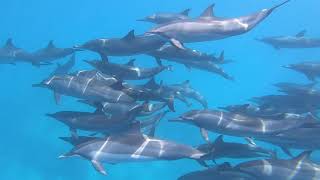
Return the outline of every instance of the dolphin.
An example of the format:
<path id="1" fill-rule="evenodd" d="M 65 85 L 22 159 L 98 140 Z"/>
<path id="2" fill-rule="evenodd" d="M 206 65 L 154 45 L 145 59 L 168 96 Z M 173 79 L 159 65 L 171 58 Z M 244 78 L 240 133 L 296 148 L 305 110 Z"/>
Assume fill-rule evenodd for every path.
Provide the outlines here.
<path id="1" fill-rule="evenodd" d="M 127 83 L 123 83 L 124 89 L 123 87 L 122 91 L 135 99 L 139 101 L 155 101 L 162 102 L 166 103 L 169 109 L 174 112 L 175 110 L 174 106 L 174 102 L 176 95 L 171 92 L 168 92 L 161 86 L 157 88 L 150 88 L 147 86 L 155 80 L 153 79 L 152 79 L 143 85 L 135 85 Z"/>
<path id="2" fill-rule="evenodd" d="M 223 139 L 223 135 L 220 135 L 213 143 L 205 144 L 198 146 L 198 150 L 202 151 L 203 152 L 208 152 L 208 155 L 204 158 L 207 160 L 211 160 L 215 162 L 216 159 L 225 158 L 239 159 L 256 158 L 268 158 L 274 156 L 275 152 L 260 147 L 253 143 L 246 144 L 236 143 L 225 142 Z"/>
<path id="3" fill-rule="evenodd" d="M 150 34 L 146 34 L 137 36 L 135 35 L 134 30 L 131 30 L 125 37 L 121 38 L 117 38 L 105 39 L 106 38 L 92 40 L 87 42 L 82 45 L 78 46 L 75 46 L 75 48 L 83 49 L 93 51 L 100 54 L 101 58 L 106 61 L 108 60 L 108 56 L 130 56 L 139 54 L 143 54 L 148 52 L 159 48 L 165 44 L 167 42 L 163 38 L 157 35 Z"/>
<path id="4" fill-rule="evenodd" d="M 120 133 L 121 132 L 126 131 L 132 127 L 136 123 L 136 119 L 137 115 L 141 112 L 144 107 L 141 105 L 132 109 L 124 114 L 120 116 L 113 115 L 109 116 L 99 113 L 78 112 L 68 111 L 59 112 L 52 114 L 48 114 L 46 115 L 63 123 L 68 126 L 73 137 L 78 137 L 77 130 L 81 130 L 93 132 L 112 134 Z M 152 134 L 154 134 L 154 129 L 157 123 L 165 116 L 167 112 L 163 112 L 153 116 L 141 121 L 141 128 L 152 128 Z"/>
<path id="5" fill-rule="evenodd" d="M 318 77 L 320 77 L 320 63 L 315 61 L 312 62 L 310 61 L 306 62 L 304 62 L 296 64 L 292 64 L 282 67 L 287 68 L 296 71 L 303 74 L 311 81 L 315 82 Z"/>
<path id="6" fill-rule="evenodd" d="M 97 61 L 99 60 L 91 61 L 85 61 L 89 64 L 103 73 L 106 74 L 110 75 L 122 80 L 137 80 L 148 79 L 153 77 L 165 70 L 171 70 L 171 66 L 162 66 L 150 68 L 146 68 L 138 67 L 134 64 L 135 60 L 134 59 L 127 62 L 129 63 L 123 64 L 118 64 L 112 63 L 105 61 Z"/>
<path id="7" fill-rule="evenodd" d="M 188 80 L 179 84 L 175 84 L 164 86 L 164 88 L 175 92 L 179 92 L 182 96 L 193 99 L 197 101 L 206 109 L 208 108 L 208 103 L 204 96 L 200 94 L 201 93 L 197 91 L 190 85 L 190 81 Z"/>
<path id="8" fill-rule="evenodd" d="M 234 168 L 248 173 L 253 174 L 260 180 L 280 180 L 284 179 L 297 180 L 311 180 L 320 178 L 320 165 L 316 164 L 310 160 L 311 151 L 307 151 L 302 153 L 298 156 L 292 159 L 287 160 L 277 159 L 271 159 L 257 160 L 241 163 Z"/>
<path id="9" fill-rule="evenodd" d="M 191 86 L 189 80 L 183 82 L 179 84 L 165 85 L 164 86 L 162 80 L 160 84 L 158 84 L 156 83 L 154 78 L 147 83 L 145 87 L 152 89 L 157 89 L 162 88 L 164 92 L 166 92 L 175 96 L 180 100 L 190 106 L 190 104 L 186 99 L 186 98 L 190 98 L 195 100 L 199 102 L 205 109 L 208 107 L 208 104 L 206 100 L 203 95 L 202 95 Z"/>
<path id="10" fill-rule="evenodd" d="M 73 54 L 77 51 L 81 50 L 80 49 L 74 48 L 59 48 L 54 45 L 53 41 L 50 41 L 47 46 L 47 47 L 40 49 L 32 53 L 31 54 L 30 58 L 27 60 L 30 62 L 34 65 L 38 66 L 44 63 L 50 64 L 51 62 L 65 57 Z"/>
<path id="11" fill-rule="evenodd" d="M 74 146 L 77 146 L 84 143 L 94 140 L 98 139 L 100 137 L 86 136 L 80 136 L 76 137 L 60 137 L 58 138 Z"/>
<path id="12" fill-rule="evenodd" d="M 112 77 L 107 78 L 106 76 L 101 76 L 95 75 L 90 78 L 82 76 L 64 75 L 60 76 L 54 76 L 41 82 L 42 83 L 33 85 L 33 87 L 38 87 L 47 88 L 53 90 L 55 97 L 56 103 L 59 103 L 61 95 L 65 95 L 87 100 L 95 102 L 110 102 L 117 103 L 115 102 L 131 103 L 135 101 L 132 97 L 119 90 L 114 89 L 113 87 L 118 88 L 120 82 Z"/>
<path id="13" fill-rule="evenodd" d="M 155 57 L 158 63 L 158 64 L 162 64 L 160 59 L 165 59 L 171 61 L 182 64 L 187 68 L 189 69 L 189 70 L 193 68 L 198 69 L 217 74 L 229 80 L 233 80 L 233 78 L 229 75 L 220 67 L 217 64 L 225 63 L 224 58 L 224 54 L 223 52 L 219 58 L 217 58 L 212 55 L 205 54 L 197 51 L 185 48 L 183 49 L 179 49 L 173 46 L 169 45 L 164 45 L 164 46 L 157 50 L 149 52 L 148 55 Z"/>
<path id="14" fill-rule="evenodd" d="M 49 77 L 51 77 L 59 75 L 65 75 L 69 73 L 74 66 L 75 64 L 75 54 L 73 54 L 70 59 L 69 61 L 64 64 L 62 64 L 62 65 L 58 63 L 56 69 L 51 73 Z"/>
<path id="15" fill-rule="evenodd" d="M 314 97 L 305 96 L 289 95 L 267 95 L 269 96 L 255 97 L 250 100 L 251 101 L 259 105 L 260 108 L 264 109 L 264 111 L 268 111 L 297 114 L 302 114 L 310 112 L 312 113 L 316 112 L 319 107 L 318 103 L 319 99 Z"/>
<path id="16" fill-rule="evenodd" d="M 191 19 L 178 21 L 161 25 L 151 30 L 147 33 L 156 34 L 160 35 L 168 40 L 175 46 L 181 49 L 184 49 L 183 43 L 190 43 L 217 40 L 243 34 L 251 30 L 255 27 L 262 21 L 270 15 L 274 10 L 290 1 L 288 0 L 284 2 L 269 9 L 264 9 L 259 12 L 246 16 L 234 18 L 229 19 L 216 17 L 213 10 L 214 5 L 210 5 L 201 15 L 198 19 Z"/>
<path id="17" fill-rule="evenodd" d="M 30 54 L 22 49 L 17 47 L 13 44 L 13 40 L 11 38 L 7 40 L 5 45 L 1 48 L 0 49 L 0 64 L 10 64 L 14 65 L 18 62 L 25 62 L 26 59 L 29 58 Z"/>
<path id="18" fill-rule="evenodd" d="M 119 115 L 120 117 L 123 113 L 124 114 L 129 111 L 135 107 L 140 105 L 141 104 L 136 102 L 132 103 L 117 103 L 101 102 L 103 103 L 97 102 L 99 103 L 92 102 L 85 100 L 80 100 L 80 102 L 84 103 L 97 108 L 98 111 L 102 110 L 101 111 L 106 114 Z M 154 114 L 154 113 L 159 111 L 166 107 L 167 104 L 162 102 L 158 103 L 151 103 L 145 102 L 143 110 L 137 115 L 140 116 L 148 116 Z"/>
<path id="19" fill-rule="evenodd" d="M 281 112 L 276 109 L 272 108 L 265 108 L 261 107 L 251 104 L 242 104 L 240 105 L 234 105 L 223 107 L 219 107 L 219 109 L 225 110 L 229 112 L 246 116 L 254 117 L 258 118 L 262 118 L 278 120 L 282 120 L 294 114 L 285 112 Z"/>
<path id="20" fill-rule="evenodd" d="M 260 180 L 254 174 L 246 173 L 248 172 L 243 172 L 231 166 L 230 163 L 223 163 L 223 164 L 212 167 L 208 169 L 192 172 L 184 175 L 178 178 L 178 180 Z"/>
<path id="21" fill-rule="evenodd" d="M 266 44 L 268 44 L 278 50 L 282 48 L 315 48 L 320 47 L 320 38 L 305 38 L 306 30 L 304 30 L 294 35 L 296 36 L 285 36 L 267 37 L 259 39 L 255 39 Z"/>
<path id="22" fill-rule="evenodd" d="M 300 128 L 283 132 L 274 136 L 266 137 L 260 137 L 256 138 L 256 140 L 262 141 L 273 144 L 280 147 L 286 154 L 292 157 L 291 149 L 306 150 L 319 150 L 320 148 L 320 143 L 319 139 L 320 135 L 320 128 L 318 127 L 308 127 L 304 128 Z"/>
<path id="23" fill-rule="evenodd" d="M 224 51 L 221 53 L 219 57 L 214 56 L 216 55 L 204 53 L 193 49 L 188 48 L 182 49 L 178 49 L 175 47 L 171 45 L 165 45 L 160 48 L 154 51 L 149 52 L 148 55 L 152 56 L 152 57 L 156 58 L 157 63 L 160 65 L 162 64 L 161 59 L 163 59 L 183 64 L 189 62 L 190 64 L 195 61 L 211 61 L 215 63 L 213 64 L 224 64 L 232 62 L 231 60 L 226 60 L 224 57 Z"/>
<path id="24" fill-rule="evenodd" d="M 189 19 L 189 13 L 191 10 L 192 9 L 187 9 L 179 13 L 156 13 L 152 15 L 146 17 L 142 19 L 136 20 L 139 21 L 148 22 L 156 24 L 163 24 L 176 21 Z"/>
<path id="25" fill-rule="evenodd" d="M 103 175 L 107 175 L 106 171 L 102 164 L 103 163 L 116 164 L 120 163 L 135 162 L 166 160 L 171 161 L 169 160 L 189 159 L 198 160 L 206 154 L 196 149 L 186 145 L 180 144 L 170 141 L 158 139 L 142 134 L 141 135 L 140 130 L 132 130 L 127 132 L 127 133 L 111 135 L 105 138 L 91 141 L 81 144 L 72 149 L 70 152 L 59 157 L 62 158 L 68 158 L 74 156 L 80 156 L 87 160 L 91 161 L 94 168 Z"/>
<path id="26" fill-rule="evenodd" d="M 316 87 L 315 89 L 316 84 L 315 83 L 307 84 L 288 83 L 277 83 L 273 85 L 279 88 L 279 91 L 285 93 L 289 95 L 295 95 L 299 96 L 299 95 L 303 96 L 320 97 L 320 92 Z"/>
<path id="27" fill-rule="evenodd" d="M 186 123 L 200 128 L 202 137 L 208 142 L 208 131 L 210 131 L 221 134 L 242 137 L 259 137 L 270 136 L 275 135 L 288 130 L 311 126 L 317 123 L 312 119 L 308 119 L 302 120 L 298 118 L 286 119 L 279 121 L 272 120 L 259 118 L 248 117 L 237 114 L 215 110 L 193 110 L 183 114 L 177 118 L 168 121 L 175 122 Z"/>

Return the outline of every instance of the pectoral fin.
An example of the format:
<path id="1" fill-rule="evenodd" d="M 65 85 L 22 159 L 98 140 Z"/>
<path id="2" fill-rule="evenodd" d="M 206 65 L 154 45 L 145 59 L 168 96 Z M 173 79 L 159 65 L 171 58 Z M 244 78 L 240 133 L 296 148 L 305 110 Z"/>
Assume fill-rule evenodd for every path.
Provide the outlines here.
<path id="1" fill-rule="evenodd" d="M 209 144 L 211 143 L 209 138 L 207 130 L 203 129 L 205 128 L 200 128 L 200 131 L 202 136 L 205 141 Z"/>
<path id="2" fill-rule="evenodd" d="M 56 92 L 54 92 L 54 96 L 55 102 L 58 106 L 59 105 L 61 100 L 61 94 L 60 94 Z"/>
<path id="3" fill-rule="evenodd" d="M 104 175 L 107 175 L 107 173 L 102 164 L 99 162 L 95 160 L 91 160 L 91 162 L 94 168 L 100 173 Z"/>
<path id="4" fill-rule="evenodd" d="M 286 147 L 281 147 L 282 151 L 286 154 L 291 157 L 293 157 L 293 156 L 289 149 L 285 148 Z"/>
<path id="5" fill-rule="evenodd" d="M 155 58 L 157 63 L 159 66 L 163 66 L 162 62 L 160 58 Z"/>
<path id="6" fill-rule="evenodd" d="M 178 41 L 177 39 L 171 38 L 170 41 L 171 45 L 175 46 L 176 48 L 184 50 L 185 48 L 182 42 Z"/>

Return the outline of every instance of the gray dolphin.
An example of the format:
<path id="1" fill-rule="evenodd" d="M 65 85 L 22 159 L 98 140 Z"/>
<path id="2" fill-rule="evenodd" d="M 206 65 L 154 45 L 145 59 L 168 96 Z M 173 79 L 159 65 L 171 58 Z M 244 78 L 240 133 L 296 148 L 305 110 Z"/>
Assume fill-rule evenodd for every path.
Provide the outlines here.
<path id="1" fill-rule="evenodd" d="M 186 98 L 190 98 L 195 100 L 199 102 L 205 109 L 208 107 L 208 104 L 206 100 L 203 95 L 202 95 L 197 91 L 190 85 L 190 81 L 185 81 L 179 84 L 166 85 L 165 86 L 161 80 L 161 83 L 159 84 L 156 83 L 154 78 L 153 77 L 145 86 L 146 88 L 155 89 L 162 89 L 162 91 L 167 93 L 169 95 L 173 95 L 178 99 L 187 104 L 187 106 L 190 106 L 191 105 L 187 100 Z"/>
<path id="2" fill-rule="evenodd" d="M 307 127 L 305 128 L 300 128 L 283 132 L 274 136 L 266 137 L 259 137 L 255 139 L 258 140 L 273 144 L 280 147 L 287 155 L 292 156 L 290 149 L 307 150 L 319 150 L 320 148 L 320 139 L 319 141 L 320 133 L 320 128 L 318 127 Z"/>
<path id="3" fill-rule="evenodd" d="M 310 151 L 304 152 L 295 158 L 290 160 L 274 159 L 256 160 L 242 163 L 236 166 L 235 168 L 248 173 L 254 174 L 260 180 L 282 180 L 286 179 L 291 180 L 311 180 L 320 179 L 320 165 L 316 164 L 310 160 L 310 156 L 311 152 Z"/>
<path id="4" fill-rule="evenodd" d="M 202 70 L 217 74 L 227 79 L 232 80 L 234 79 L 229 75 L 220 67 L 217 64 L 225 63 L 224 58 L 224 54 L 223 52 L 219 58 L 217 58 L 212 55 L 205 54 L 197 51 L 186 48 L 182 49 L 179 49 L 173 46 L 169 45 L 164 45 L 164 46 L 157 50 L 149 52 L 148 55 L 155 57 L 158 63 L 158 64 L 162 64 L 160 59 L 164 59 L 182 64 L 189 69 L 193 68 Z"/>
<path id="5" fill-rule="evenodd" d="M 117 103 L 115 102 L 131 103 L 135 101 L 134 99 L 123 92 L 113 88 L 114 86 L 118 87 L 119 81 L 112 77 L 104 76 L 100 76 L 96 75 L 91 77 L 92 78 L 81 76 L 66 75 L 58 76 L 54 76 L 48 79 L 43 81 L 39 84 L 32 85 L 35 87 L 41 87 L 50 89 L 54 91 L 56 103 L 59 103 L 61 95 L 66 95 L 95 102 L 110 102 Z"/>
<path id="6" fill-rule="evenodd" d="M 139 130 L 116 135 L 112 135 L 103 139 L 94 140 L 77 146 L 68 153 L 65 154 L 59 157 L 62 158 L 66 158 L 74 156 L 80 156 L 90 161 L 95 169 L 103 175 L 108 175 L 101 163 L 119 164 L 117 163 L 136 162 L 152 161 L 161 160 L 177 160 L 186 158 L 191 159 L 198 160 L 206 154 L 196 149 L 189 146 L 180 144 L 166 140 L 162 140 L 150 137 L 140 133 Z"/>
<path id="7" fill-rule="evenodd" d="M 307 38 L 305 37 L 306 31 L 305 29 L 294 36 L 285 36 L 267 37 L 259 39 L 255 39 L 257 40 L 270 45 L 274 47 L 274 48 L 278 50 L 282 48 L 313 48 L 320 47 L 320 38 L 317 39 L 313 38 Z"/>
<path id="8" fill-rule="evenodd" d="M 120 115 L 125 114 L 135 107 L 140 105 L 141 104 L 136 102 L 132 103 L 113 103 L 105 102 L 99 103 L 92 102 L 85 100 L 80 100 L 80 102 L 84 103 L 97 108 L 98 112 L 100 109 L 103 113 L 108 114 L 117 115 L 122 116 Z M 162 102 L 158 103 L 145 103 L 144 106 L 143 110 L 137 115 L 140 116 L 148 116 L 154 114 L 154 113 L 159 111 L 166 107 L 167 104 Z"/>
<path id="9" fill-rule="evenodd" d="M 87 136 L 80 136 L 76 137 L 60 137 L 58 138 L 74 146 L 77 146 L 84 143 L 94 140 L 99 139 L 99 137 Z"/>
<path id="10" fill-rule="evenodd" d="M 275 156 L 275 152 L 260 147 L 253 143 L 247 144 L 237 143 L 225 142 L 223 139 L 223 135 L 220 135 L 213 143 L 205 144 L 199 146 L 198 149 L 203 152 L 207 152 L 209 154 L 204 158 L 207 160 L 212 160 L 215 162 L 216 159 L 225 158 L 241 159 L 252 158 L 266 158 L 270 157 Z"/>
<path id="11" fill-rule="evenodd" d="M 48 64 L 55 60 L 60 59 L 73 54 L 77 51 L 81 50 L 80 49 L 74 48 L 59 48 L 54 45 L 53 41 L 50 41 L 47 46 L 47 47 L 40 49 L 32 53 L 31 54 L 30 58 L 27 60 L 30 62 L 34 65 L 38 66 L 39 65 L 47 63 Z"/>
<path id="12" fill-rule="evenodd" d="M 88 50 L 96 52 L 100 54 L 103 60 L 108 60 L 108 56 L 130 56 L 138 54 L 143 54 L 148 52 L 154 50 L 158 49 L 166 43 L 166 40 L 165 40 L 157 35 L 150 34 L 146 34 L 137 36 L 134 34 L 134 30 L 131 30 L 126 36 L 122 38 L 98 39 L 89 41 L 84 44 L 79 46 L 74 46 L 77 48 Z"/>
<path id="13" fill-rule="evenodd" d="M 236 18 L 232 18 L 228 19 L 215 17 L 213 10 L 213 5 L 209 6 L 202 14 L 198 19 L 195 19 L 178 21 L 161 25 L 149 31 L 148 33 L 157 34 L 162 36 L 167 39 L 175 46 L 183 50 L 183 43 L 189 43 L 207 41 L 217 40 L 226 38 L 246 33 L 252 29 L 272 13 L 276 9 L 290 1 L 288 0 L 280 4 L 269 9 L 263 9 L 262 11 L 246 16 Z"/>
<path id="14" fill-rule="evenodd" d="M 5 45 L 1 48 L 0 49 L 0 64 L 11 64 L 15 65 L 18 62 L 26 62 L 26 58 L 27 60 L 30 56 L 30 54 L 24 50 L 15 46 L 13 43 L 13 41 L 11 38 L 7 40 Z"/>
<path id="15" fill-rule="evenodd" d="M 162 86 L 155 88 L 151 88 L 147 86 L 152 83 L 153 83 L 154 79 L 153 78 L 145 84 L 143 85 L 135 85 L 127 83 L 123 83 L 124 88 L 121 90 L 124 92 L 135 99 L 141 101 L 154 101 L 165 102 L 170 110 L 174 112 L 175 110 L 174 105 L 174 101 L 176 97 L 176 94 L 174 94 L 171 92 L 166 91 L 164 87 Z"/>
<path id="16" fill-rule="evenodd" d="M 288 83 L 287 83 L 278 83 L 274 84 L 274 86 L 279 88 L 279 91 L 285 93 L 289 95 L 295 95 L 299 96 L 300 95 L 305 96 L 320 97 L 320 91 L 315 87 L 316 85 L 315 83 L 307 84 Z"/>
<path id="17" fill-rule="evenodd" d="M 298 114 L 302 114 L 310 112 L 312 113 L 316 112 L 319 107 L 318 100 L 319 102 L 319 98 L 312 97 L 308 96 L 294 95 L 267 95 L 269 96 L 255 97 L 250 100 L 251 101 L 259 105 L 259 107 L 265 111 L 274 112 L 287 113 Z"/>
<path id="18" fill-rule="evenodd" d="M 77 130 L 81 130 L 102 133 L 114 134 L 119 133 L 126 131 L 132 127 L 136 123 L 137 119 L 136 120 L 137 115 L 141 112 L 144 107 L 145 106 L 141 105 L 137 106 L 124 114 L 120 116 L 113 115 L 109 116 L 99 113 L 78 112 L 68 111 L 59 112 L 52 114 L 47 114 L 47 116 L 51 117 L 67 125 L 70 129 L 71 133 L 73 137 L 78 137 Z M 154 134 L 156 124 L 167 114 L 167 112 L 163 112 L 154 116 L 141 120 L 141 128 L 151 128 L 152 134 Z"/>
<path id="19" fill-rule="evenodd" d="M 253 174 L 252 174 L 238 170 L 233 167 L 228 163 L 223 163 L 223 164 L 212 167 L 208 169 L 192 172 L 184 175 L 178 178 L 178 180 L 258 180 L 260 179 Z"/>
<path id="20" fill-rule="evenodd" d="M 153 77 L 165 70 L 171 70 L 171 66 L 162 66 L 150 68 L 144 68 L 135 66 L 134 61 L 135 63 L 135 59 L 134 59 L 127 62 L 129 63 L 123 64 L 118 64 L 112 63 L 105 61 L 93 60 L 95 61 L 85 61 L 89 64 L 103 73 L 106 74 L 110 75 L 122 80 L 137 80 L 148 79 Z"/>
<path id="21" fill-rule="evenodd" d="M 282 112 L 274 108 L 267 108 L 261 107 L 251 104 L 242 104 L 240 105 L 234 105 L 223 107 L 219 107 L 219 109 L 222 109 L 232 113 L 239 114 L 252 117 L 261 118 L 271 119 L 278 120 L 282 120 L 294 114 L 286 112 Z"/>
<path id="22" fill-rule="evenodd" d="M 259 137 L 270 136 L 278 134 L 284 131 L 313 125 L 316 121 L 308 119 L 303 120 L 295 118 L 278 121 L 266 119 L 249 117 L 222 111 L 212 110 L 195 110 L 185 113 L 177 118 L 168 121 L 186 123 L 200 128 L 203 138 L 208 142 L 208 134 L 206 130 L 221 134 L 234 136 L 245 137 Z"/>
<path id="23" fill-rule="evenodd" d="M 57 75 L 65 75 L 69 73 L 74 66 L 75 64 L 75 54 L 73 54 L 70 59 L 69 61 L 64 64 L 62 64 L 62 65 L 58 63 L 56 69 L 51 73 L 49 77 L 51 77 Z"/>
<path id="24" fill-rule="evenodd" d="M 311 81 L 315 82 L 316 80 L 316 78 L 320 77 L 320 63 L 315 61 L 311 62 L 304 62 L 296 64 L 292 64 L 282 67 L 287 68 L 296 71 L 303 74 Z"/>
<path id="25" fill-rule="evenodd" d="M 215 64 L 224 64 L 232 62 L 231 60 L 225 60 L 224 56 L 224 52 L 221 53 L 219 57 L 214 56 L 216 55 L 204 53 L 193 49 L 188 48 L 182 49 L 178 49 L 175 47 L 171 45 L 165 45 L 160 48 L 154 51 L 149 52 L 148 55 L 149 55 L 156 58 L 158 64 L 161 65 L 161 59 L 164 59 L 169 61 L 173 61 L 179 63 L 184 64 L 184 63 L 192 65 L 192 62 L 197 61 L 211 61 Z"/>
<path id="26" fill-rule="evenodd" d="M 162 24 L 171 22 L 176 21 L 182 20 L 189 19 L 189 13 L 191 9 L 187 9 L 179 13 L 156 13 L 154 14 L 138 20 L 139 21 L 149 22 L 157 24 Z"/>

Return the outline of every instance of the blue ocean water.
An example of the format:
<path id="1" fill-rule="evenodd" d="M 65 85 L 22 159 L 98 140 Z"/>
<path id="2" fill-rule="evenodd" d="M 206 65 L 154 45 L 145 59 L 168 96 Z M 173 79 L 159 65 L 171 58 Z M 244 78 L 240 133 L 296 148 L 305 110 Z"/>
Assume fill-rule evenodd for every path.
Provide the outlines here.
<path id="1" fill-rule="evenodd" d="M 53 70 L 55 66 L 34 67 L 29 64 L 20 64 L 16 66 L 8 65 L 0 65 L 0 80 L 1 84 L 0 103 L 1 134 L 0 163 L 0 179 L 7 180 L 73 180 L 126 179 L 153 180 L 162 179 L 169 180 L 174 179 L 188 172 L 201 169 L 197 163 L 190 160 L 183 160 L 168 162 L 135 163 L 129 164 L 107 165 L 108 177 L 101 176 L 91 166 L 89 162 L 76 158 L 61 160 L 57 158 L 61 154 L 69 151 L 71 147 L 57 138 L 69 135 L 69 130 L 64 125 L 45 117 L 46 113 L 66 110 L 87 111 L 91 109 L 78 103 L 73 98 L 63 97 L 61 106 L 55 105 L 52 94 L 48 90 L 32 88 L 32 84 L 39 82 Z M 287 50 L 278 51 L 254 40 L 254 38 L 272 35 L 294 35 L 304 29 L 308 30 L 308 36 L 320 37 L 320 26 L 317 22 L 319 15 L 319 0 L 294 0 L 290 3 L 279 9 L 252 31 L 246 34 L 218 41 L 190 44 L 189 47 L 210 53 L 219 53 L 224 49 L 227 58 L 236 61 L 232 64 L 224 65 L 224 69 L 236 78 L 236 82 L 231 82 L 215 75 L 197 70 L 188 71 L 184 66 L 175 64 L 173 72 L 165 72 L 158 76 L 157 80 L 164 80 L 167 84 L 190 80 L 194 88 L 198 89 L 207 99 L 211 108 L 232 104 L 244 103 L 251 97 L 277 93 L 272 84 L 285 81 L 292 82 L 306 82 L 305 78 L 299 74 L 285 69 L 280 66 L 305 60 L 317 60 L 320 56 L 319 49 Z M 2 0 L 0 8 L 0 21 L 1 27 L 0 42 L 4 43 L 8 37 L 14 38 L 15 45 L 31 51 L 46 46 L 49 40 L 54 40 L 56 45 L 60 47 L 68 47 L 82 43 L 88 40 L 103 37 L 119 37 L 123 36 L 132 29 L 136 29 L 137 34 L 141 34 L 151 28 L 151 24 L 139 22 L 135 20 L 157 12 L 178 12 L 188 8 L 192 8 L 191 16 L 196 17 L 212 2 L 208 0 L 196 1 L 148 0 L 124 1 L 126 0 L 113 1 L 93 0 L 89 1 L 79 0 L 58 0 L 52 1 L 30 0 Z M 280 0 L 243 0 L 239 1 L 225 0 L 216 0 L 215 14 L 219 16 L 230 17 L 248 14 L 278 4 Z M 197 145 L 203 143 L 198 129 L 191 126 L 166 122 L 167 118 L 161 122 L 156 137 L 172 140 L 191 145 Z M 75 69 L 81 70 L 89 68 L 82 60 L 98 56 L 93 53 L 80 51 L 77 55 L 77 64 Z M 147 56 L 136 56 L 138 65 L 145 66 L 155 65 L 155 61 Z M 175 117 L 190 109 L 182 104 L 177 104 L 177 112 L 169 114 L 168 118 Z M 125 63 L 129 58 L 111 58 Z M 228 140 L 241 140 L 229 136 Z M 201 107 L 194 103 L 193 109 Z M 211 133 L 213 140 L 216 135 Z"/>

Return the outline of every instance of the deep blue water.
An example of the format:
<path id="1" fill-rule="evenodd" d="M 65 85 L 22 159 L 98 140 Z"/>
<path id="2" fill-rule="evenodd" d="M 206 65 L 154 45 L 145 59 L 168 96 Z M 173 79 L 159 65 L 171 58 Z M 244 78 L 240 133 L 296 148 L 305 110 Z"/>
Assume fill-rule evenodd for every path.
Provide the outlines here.
<path id="1" fill-rule="evenodd" d="M 31 88 L 31 84 L 39 82 L 51 72 L 55 66 L 37 68 L 27 64 L 18 64 L 17 66 L 7 65 L 0 65 L 0 117 L 1 123 L 0 130 L 1 136 L 0 161 L 0 180 L 66 180 L 127 179 L 152 180 L 161 179 L 168 180 L 175 179 L 181 175 L 201 168 L 197 163 L 190 160 L 184 160 L 169 162 L 160 162 L 106 165 L 109 176 L 104 178 L 92 168 L 89 162 L 76 158 L 64 160 L 57 160 L 58 156 L 68 151 L 71 147 L 56 137 L 69 135 L 68 129 L 63 125 L 44 116 L 46 113 L 64 110 L 92 110 L 77 103 L 74 98 L 63 97 L 62 106 L 55 105 L 52 94 L 48 90 Z M 193 44 L 187 46 L 209 53 L 219 53 L 224 49 L 228 58 L 236 62 L 224 66 L 225 70 L 236 78 L 236 82 L 230 82 L 218 76 L 196 70 L 188 71 L 184 66 L 175 64 L 173 72 L 162 73 L 157 79 L 170 83 L 181 82 L 185 80 L 190 80 L 194 88 L 198 89 L 207 99 L 211 108 L 225 105 L 243 103 L 251 97 L 277 93 L 271 84 L 284 81 L 295 82 L 306 82 L 305 77 L 297 73 L 281 68 L 281 65 L 308 60 L 317 60 L 320 56 L 319 49 L 295 50 L 284 50 L 278 51 L 254 40 L 254 38 L 271 35 L 294 35 L 304 29 L 308 29 L 308 36 L 320 37 L 320 26 L 317 21 L 320 16 L 319 7 L 320 3 L 316 0 L 291 0 L 293 1 L 278 10 L 252 31 L 246 34 L 218 41 Z M 0 42 L 4 43 L 8 37 L 13 38 L 16 45 L 30 51 L 46 46 L 49 40 L 54 40 L 56 45 L 60 47 L 68 47 L 79 44 L 91 39 L 103 37 L 122 37 L 133 28 L 138 34 L 147 31 L 153 25 L 134 21 L 158 11 L 177 12 L 187 8 L 192 8 L 191 16 L 196 17 L 213 1 L 205 0 L 200 1 L 144 0 L 127 1 L 121 0 L 117 1 L 95 0 L 88 1 L 80 0 L 57 0 L 53 1 L 33 0 L 1 0 L 0 5 Z M 231 17 L 248 14 L 277 4 L 281 0 L 243 0 L 239 1 L 227 0 L 215 0 L 216 6 L 215 11 L 218 16 Z M 167 123 L 166 119 L 161 122 L 157 133 L 158 137 L 192 145 L 203 143 L 198 129 L 187 125 Z M 77 55 L 77 64 L 75 69 L 79 70 L 90 68 L 81 60 L 97 57 L 94 53 L 82 52 Z M 155 65 L 154 60 L 147 56 L 137 56 L 137 64 L 144 66 Z M 182 104 L 177 104 L 178 113 L 172 113 L 167 117 L 174 117 L 189 109 Z M 130 58 L 111 58 L 124 63 Z M 192 108 L 200 108 L 196 102 Z M 236 138 L 227 138 L 231 140 L 240 140 Z M 216 134 L 211 134 L 213 140 Z"/>

